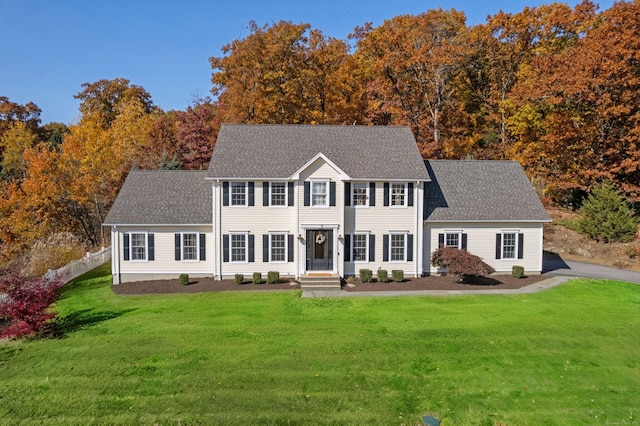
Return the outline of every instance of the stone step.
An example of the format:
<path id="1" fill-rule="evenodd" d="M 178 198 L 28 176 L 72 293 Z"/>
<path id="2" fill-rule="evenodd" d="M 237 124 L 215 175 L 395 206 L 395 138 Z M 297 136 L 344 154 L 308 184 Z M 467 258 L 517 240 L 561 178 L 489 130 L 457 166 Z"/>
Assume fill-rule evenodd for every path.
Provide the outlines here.
<path id="1" fill-rule="evenodd" d="M 338 290 L 341 289 L 341 279 L 338 275 L 322 274 L 318 274 L 316 275 L 305 275 L 300 277 L 299 281 L 302 289 L 311 290 L 315 289 L 320 290 L 330 290 L 334 289 Z"/>

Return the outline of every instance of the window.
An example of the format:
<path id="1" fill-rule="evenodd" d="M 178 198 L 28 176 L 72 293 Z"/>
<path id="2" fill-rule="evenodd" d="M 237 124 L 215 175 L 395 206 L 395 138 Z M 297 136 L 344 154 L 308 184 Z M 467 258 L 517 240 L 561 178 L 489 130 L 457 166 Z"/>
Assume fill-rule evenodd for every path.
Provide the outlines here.
<path id="1" fill-rule="evenodd" d="M 406 245 L 405 247 L 406 234 L 390 234 L 390 261 L 405 261 Z"/>
<path id="2" fill-rule="evenodd" d="M 517 251 L 517 233 L 513 232 L 509 232 L 507 233 L 502 233 L 502 259 L 516 259 Z"/>
<path id="3" fill-rule="evenodd" d="M 311 195 L 312 201 L 311 206 L 328 206 L 328 186 L 329 188 L 328 182 L 324 181 L 315 181 L 311 183 L 311 190 L 312 188 Z"/>
<path id="4" fill-rule="evenodd" d="M 147 238 L 145 233 L 131 233 L 130 241 L 131 253 L 131 260 L 147 260 L 147 256 L 146 243 Z"/>
<path id="5" fill-rule="evenodd" d="M 286 244 L 286 234 L 270 234 L 270 262 L 286 262 L 287 249 Z"/>
<path id="6" fill-rule="evenodd" d="M 369 260 L 367 259 L 368 249 L 367 245 L 368 239 L 368 234 L 354 234 L 353 237 L 353 261 L 359 261 L 366 262 Z"/>
<path id="7" fill-rule="evenodd" d="M 365 183 L 354 183 L 352 192 L 353 196 L 353 206 L 368 206 L 368 195 L 369 185 Z"/>
<path id="8" fill-rule="evenodd" d="M 198 234 L 194 233 L 183 233 L 182 236 L 182 260 L 198 260 Z"/>
<path id="9" fill-rule="evenodd" d="M 285 182 L 272 182 L 270 185 L 270 206 L 287 206 L 287 186 Z"/>
<path id="10" fill-rule="evenodd" d="M 406 184 L 398 183 L 391 183 L 391 194 L 390 192 L 391 199 L 391 206 L 406 206 Z"/>
<path id="11" fill-rule="evenodd" d="M 447 247 L 461 248 L 461 246 L 460 241 L 461 243 L 460 233 L 456 232 L 445 232 L 444 246 Z"/>
<path id="12" fill-rule="evenodd" d="M 230 240 L 231 262 L 247 262 L 247 234 L 230 234 Z"/>
<path id="13" fill-rule="evenodd" d="M 246 182 L 231 182 L 230 187 L 231 185 L 231 206 L 247 206 Z"/>

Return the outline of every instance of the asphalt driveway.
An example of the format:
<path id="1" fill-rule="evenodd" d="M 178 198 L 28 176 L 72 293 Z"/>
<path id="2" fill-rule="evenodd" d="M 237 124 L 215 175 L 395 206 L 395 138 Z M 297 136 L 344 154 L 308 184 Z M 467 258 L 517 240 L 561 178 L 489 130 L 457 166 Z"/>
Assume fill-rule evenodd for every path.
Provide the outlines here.
<path id="1" fill-rule="evenodd" d="M 582 262 L 572 261 L 562 259 L 559 255 L 547 253 L 545 252 L 543 260 L 543 274 L 562 276 L 571 276 L 593 278 L 607 279 L 635 283 L 640 283 L 640 272 L 631 271 L 610 267 Z"/>

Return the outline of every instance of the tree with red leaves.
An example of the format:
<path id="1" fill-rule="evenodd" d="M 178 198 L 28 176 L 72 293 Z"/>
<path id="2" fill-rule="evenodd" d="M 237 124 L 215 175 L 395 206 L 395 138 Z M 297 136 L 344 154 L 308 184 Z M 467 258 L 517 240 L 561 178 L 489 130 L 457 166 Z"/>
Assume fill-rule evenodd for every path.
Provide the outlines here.
<path id="1" fill-rule="evenodd" d="M 468 278 L 474 276 L 482 276 L 489 275 L 495 272 L 494 268 L 484 262 L 480 257 L 470 254 L 465 250 L 452 247 L 443 247 L 433 252 L 431 259 L 431 264 L 435 266 L 447 268 L 448 273 L 459 277 L 459 282 L 463 282 Z"/>

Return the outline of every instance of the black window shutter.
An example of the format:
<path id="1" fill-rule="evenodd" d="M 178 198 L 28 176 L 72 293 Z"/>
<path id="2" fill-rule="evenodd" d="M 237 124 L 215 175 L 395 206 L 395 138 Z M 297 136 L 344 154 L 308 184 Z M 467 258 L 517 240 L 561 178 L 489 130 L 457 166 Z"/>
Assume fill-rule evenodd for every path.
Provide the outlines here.
<path id="1" fill-rule="evenodd" d="M 408 183 L 408 206 L 413 206 L 414 204 L 414 184 L 412 183 Z"/>
<path id="2" fill-rule="evenodd" d="M 344 236 L 344 260 L 346 261 L 350 261 L 351 259 L 351 235 L 348 234 Z"/>
<path id="3" fill-rule="evenodd" d="M 251 262 L 255 262 L 255 239 L 253 234 L 251 234 L 247 236 L 249 240 L 248 245 L 249 252 L 248 257 L 249 257 L 248 261 Z"/>
<path id="4" fill-rule="evenodd" d="M 502 249 L 501 245 L 502 241 L 501 234 L 499 233 L 497 234 L 496 235 L 496 259 L 501 259 L 501 249 Z"/>
<path id="5" fill-rule="evenodd" d="M 374 190 L 376 189 L 375 182 L 370 182 L 369 187 L 369 206 L 375 206 L 376 191 Z"/>
<path id="6" fill-rule="evenodd" d="M 345 206 L 350 206 L 351 204 L 351 183 L 349 182 L 345 182 L 344 185 L 344 202 Z"/>
<path id="7" fill-rule="evenodd" d="M 330 182 L 330 195 L 329 193 L 330 199 L 330 206 L 336 206 L 336 182 Z"/>
<path id="8" fill-rule="evenodd" d="M 462 244 L 461 248 L 464 250 L 467 250 L 467 235 L 466 233 L 462 233 Z"/>
<path id="9" fill-rule="evenodd" d="M 288 254 L 287 261 L 289 262 L 293 262 L 294 260 L 294 235 L 292 234 L 288 234 L 287 237 L 287 256 Z"/>
<path id="10" fill-rule="evenodd" d="M 383 261 L 385 262 L 389 261 L 389 236 L 388 234 L 384 234 L 383 237 Z"/>
<path id="11" fill-rule="evenodd" d="M 263 206 L 269 206 L 269 182 L 263 182 Z"/>
<path id="12" fill-rule="evenodd" d="M 413 261 L 413 234 L 408 234 L 407 237 L 407 261 Z"/>
<path id="13" fill-rule="evenodd" d="M 200 243 L 199 252 L 200 250 L 199 256 L 199 260 L 203 261 L 206 260 L 206 236 L 204 233 L 200 233 L 202 234 L 199 234 L 199 245 Z"/>
<path id="14" fill-rule="evenodd" d="M 147 235 L 148 241 L 148 260 L 150 261 L 154 261 L 155 259 L 154 237 L 154 234 L 150 233 Z"/>
<path id="15" fill-rule="evenodd" d="M 269 235 L 264 233 L 263 238 L 263 262 L 267 263 L 268 261 L 269 263 Z"/>
<path id="16" fill-rule="evenodd" d="M 524 238 L 524 234 L 523 233 L 519 233 L 518 236 L 518 249 L 517 258 L 519 259 L 523 259 Z"/>
<path id="17" fill-rule="evenodd" d="M 310 190 L 311 190 L 310 186 L 310 182 L 304 182 L 304 206 L 310 206 Z"/>
<path id="18" fill-rule="evenodd" d="M 390 204 L 389 185 L 388 181 L 387 183 L 386 181 L 384 184 L 384 206 L 389 206 Z"/>
<path id="19" fill-rule="evenodd" d="M 254 182 L 248 182 L 248 206 L 254 206 L 255 204 L 255 193 Z"/>
<path id="20" fill-rule="evenodd" d="M 445 244 L 445 235 L 444 233 L 440 233 L 439 235 L 438 233 L 438 248 L 443 248 Z"/>
<path id="21" fill-rule="evenodd" d="M 294 188 L 294 183 L 292 182 L 288 182 L 288 206 L 294 206 L 294 195 L 295 197 Z"/>
<path id="22" fill-rule="evenodd" d="M 229 182 L 223 182 L 223 206 L 229 206 Z"/>
<path id="23" fill-rule="evenodd" d="M 130 237 L 128 233 L 124 233 L 126 234 L 123 234 L 123 258 L 126 262 L 130 260 L 130 244 L 129 239 Z"/>
<path id="24" fill-rule="evenodd" d="M 369 254 L 369 261 L 371 262 L 375 261 L 375 235 L 371 234 L 369 236 L 369 248 L 368 246 Z"/>
<path id="25" fill-rule="evenodd" d="M 181 235 L 180 233 L 176 233 L 175 235 L 174 233 L 175 251 L 175 260 L 180 262 L 181 258 Z"/>
<path id="26" fill-rule="evenodd" d="M 229 262 L 229 235 L 227 234 L 225 235 L 223 235 L 223 261 L 225 262 Z"/>

